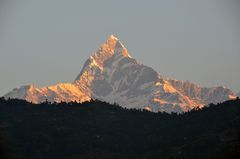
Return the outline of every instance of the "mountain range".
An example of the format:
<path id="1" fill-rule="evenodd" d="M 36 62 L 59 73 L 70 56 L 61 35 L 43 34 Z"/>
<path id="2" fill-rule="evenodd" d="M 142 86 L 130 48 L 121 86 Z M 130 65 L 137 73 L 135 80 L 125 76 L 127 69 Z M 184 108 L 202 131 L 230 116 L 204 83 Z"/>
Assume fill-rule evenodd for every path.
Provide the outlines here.
<path id="1" fill-rule="evenodd" d="M 29 85 L 14 89 L 10 92 L 3 96 L 6 98 L 11 98 L 24 99 L 34 103 L 38 103 L 46 101 L 53 102 L 69 102 L 74 101 L 81 102 L 88 101 L 92 99 L 97 99 L 111 103 L 115 103 L 126 108 L 131 108 L 144 109 L 155 112 L 161 111 L 170 113 L 175 112 L 179 113 L 188 111 L 194 108 L 201 108 L 210 103 L 217 103 L 236 98 L 236 95 L 229 89 L 221 86 L 209 88 L 202 87 L 189 81 L 182 81 L 163 77 L 156 71 L 152 68 L 139 63 L 136 59 L 132 58 L 128 51 L 116 36 L 111 35 L 85 63 L 80 73 L 72 83 L 60 83 L 53 86 L 38 88 L 31 84 Z"/>

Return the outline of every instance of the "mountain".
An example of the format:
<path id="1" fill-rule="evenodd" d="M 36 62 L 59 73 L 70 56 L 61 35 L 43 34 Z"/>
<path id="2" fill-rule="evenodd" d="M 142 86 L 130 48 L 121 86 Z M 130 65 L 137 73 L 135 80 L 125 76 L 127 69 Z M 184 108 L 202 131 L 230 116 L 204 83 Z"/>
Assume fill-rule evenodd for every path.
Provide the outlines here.
<path id="1" fill-rule="evenodd" d="M 59 102 L 63 101 L 67 102 L 76 101 L 81 102 L 88 101 L 91 99 L 90 96 L 88 96 L 77 87 L 73 84 L 69 83 L 59 83 L 58 85 L 40 88 L 38 88 L 31 84 L 32 85 L 22 86 L 23 87 L 13 89 L 12 91 L 4 96 L 6 98 L 11 98 L 24 99 L 31 102 L 36 103 L 38 103 L 43 102 L 47 100 L 51 102 Z"/>
<path id="2" fill-rule="evenodd" d="M 233 92 L 229 89 L 222 87 L 204 88 L 192 83 L 188 81 L 185 82 L 167 78 L 160 76 L 160 74 L 152 68 L 139 63 L 136 59 L 132 58 L 127 50 L 117 37 L 111 35 L 104 44 L 102 44 L 96 52 L 85 63 L 80 73 L 73 83 L 63 83 L 52 86 L 40 88 L 30 85 L 15 89 L 4 96 L 6 98 L 12 98 L 25 99 L 34 103 L 38 103 L 47 100 L 51 102 L 72 101 L 83 102 L 92 99 L 97 99 L 112 103 L 116 103 L 123 107 L 145 109 L 155 112 L 161 111 L 170 112 L 183 112 L 188 111 L 196 107 L 202 107 L 210 103 L 216 103 L 236 98 Z"/>

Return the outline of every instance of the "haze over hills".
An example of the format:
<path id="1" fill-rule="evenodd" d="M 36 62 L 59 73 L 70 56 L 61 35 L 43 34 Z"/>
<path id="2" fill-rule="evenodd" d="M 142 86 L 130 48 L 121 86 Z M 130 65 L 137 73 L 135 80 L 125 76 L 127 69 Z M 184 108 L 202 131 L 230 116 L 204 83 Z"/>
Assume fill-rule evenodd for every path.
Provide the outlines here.
<path id="1" fill-rule="evenodd" d="M 23 99 L 35 103 L 39 103 L 47 100 L 51 102 L 59 102 L 63 101 L 67 102 L 74 101 L 81 102 L 88 101 L 91 99 L 97 99 L 112 103 L 116 103 L 123 107 L 145 109 L 156 112 L 160 111 L 171 112 L 183 112 L 188 111 L 196 107 L 202 107 L 210 103 L 216 103 L 225 101 L 231 99 L 236 98 L 236 95 L 229 89 L 219 86 L 220 87 L 205 88 L 187 81 L 183 81 L 165 78 L 152 68 L 139 63 L 136 59 L 132 58 L 127 50 L 117 37 L 111 35 L 104 44 L 102 44 L 96 52 L 85 63 L 80 73 L 73 83 L 60 83 L 53 86 L 38 88 L 33 85 L 29 85 L 16 88 L 4 96 L 6 98 L 14 98 Z"/>

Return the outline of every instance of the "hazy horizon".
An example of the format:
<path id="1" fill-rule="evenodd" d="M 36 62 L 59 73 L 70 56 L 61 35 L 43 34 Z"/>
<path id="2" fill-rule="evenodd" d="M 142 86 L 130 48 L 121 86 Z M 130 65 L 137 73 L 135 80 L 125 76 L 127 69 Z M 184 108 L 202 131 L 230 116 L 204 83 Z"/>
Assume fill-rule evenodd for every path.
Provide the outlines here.
<path id="1" fill-rule="evenodd" d="M 47 86 L 56 84 L 60 82 L 72 82 L 78 75 L 84 63 L 97 49 L 100 45 L 106 41 L 109 35 L 113 34 L 118 37 L 128 50 L 131 56 L 136 59 L 141 63 L 152 67 L 163 76 L 180 80 L 187 80 L 205 87 L 220 85 L 231 89 L 236 93 L 240 91 L 240 75 L 239 71 L 240 65 L 240 11 L 238 10 L 240 4 L 237 0 L 223 1 L 212 0 L 208 1 L 186 0 L 180 2 L 176 0 L 170 1 L 144 1 L 130 2 L 126 0 L 118 1 L 112 1 L 108 0 L 100 1 L 70 1 L 48 0 L 35 1 L 25 0 L 21 1 L 13 0 L 4 0 L 0 2 L 0 19 L 1 23 L 0 28 L 0 72 L 1 76 L 0 81 L 0 97 L 13 89 L 13 88 L 32 83 L 38 86 Z"/>

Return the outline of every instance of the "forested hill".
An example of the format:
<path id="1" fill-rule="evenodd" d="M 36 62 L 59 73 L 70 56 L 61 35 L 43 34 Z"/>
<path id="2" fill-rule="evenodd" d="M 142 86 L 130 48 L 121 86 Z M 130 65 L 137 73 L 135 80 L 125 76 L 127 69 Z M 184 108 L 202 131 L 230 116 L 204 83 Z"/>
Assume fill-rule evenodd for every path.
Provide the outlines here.
<path id="1" fill-rule="evenodd" d="M 20 100 L 5 100 L 1 97 L 0 102 L 0 138 L 1 154 L 0 158 L 13 159 L 112 159 L 110 158 L 118 159 L 184 159 L 201 159 L 206 158 L 217 159 L 240 158 L 240 99 L 228 101 L 217 105 L 211 105 L 201 110 L 195 110 L 181 115 L 175 114 L 158 113 L 136 110 L 129 110 L 113 105 L 98 101 L 93 101 L 81 104 L 75 103 L 69 103 L 51 104 L 46 102 L 38 105 L 33 104 Z"/>

